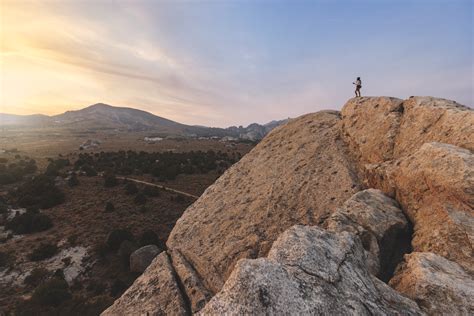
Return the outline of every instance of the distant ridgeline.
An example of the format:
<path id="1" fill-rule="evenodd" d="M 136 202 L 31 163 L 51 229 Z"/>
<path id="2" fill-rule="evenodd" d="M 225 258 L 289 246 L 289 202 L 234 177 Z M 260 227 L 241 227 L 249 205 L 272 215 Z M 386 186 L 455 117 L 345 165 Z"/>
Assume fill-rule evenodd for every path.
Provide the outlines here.
<path id="1" fill-rule="evenodd" d="M 0 121 L 3 128 L 27 127 L 34 128 L 65 128 L 80 131 L 108 131 L 112 132 L 129 131 L 150 131 L 158 134 L 157 137 L 175 136 L 188 137 L 231 137 L 253 141 L 257 141 L 261 139 L 274 128 L 286 122 L 288 120 L 275 121 L 262 125 L 254 123 L 246 127 L 214 128 L 210 127 L 186 125 L 160 117 L 145 111 L 130 108 L 116 107 L 100 103 L 75 111 L 68 111 L 62 114 L 53 116 L 39 115 L 20 115 L 4 114 L 0 113 Z"/>

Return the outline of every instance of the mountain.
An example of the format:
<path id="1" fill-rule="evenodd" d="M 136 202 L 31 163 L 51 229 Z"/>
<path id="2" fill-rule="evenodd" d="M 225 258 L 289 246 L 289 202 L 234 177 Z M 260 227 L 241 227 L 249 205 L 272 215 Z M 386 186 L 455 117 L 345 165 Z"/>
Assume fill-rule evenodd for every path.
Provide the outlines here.
<path id="1" fill-rule="evenodd" d="M 31 115 L 18 115 L 6 114 L 0 113 L 0 121 L 1 125 L 5 126 L 8 125 L 34 125 L 39 126 L 46 125 L 50 124 L 51 119 L 48 116 L 39 114 Z"/>
<path id="2" fill-rule="evenodd" d="M 68 111 L 62 114 L 50 117 L 56 126 L 81 127 L 98 127 L 116 129 L 122 129 L 135 131 L 140 130 L 151 130 L 166 131 L 172 133 L 176 133 L 183 132 L 187 126 L 152 114 L 148 112 L 131 108 L 120 107 L 116 107 L 105 104 L 98 103 L 77 111 Z"/>
<path id="3" fill-rule="evenodd" d="M 186 125 L 137 109 L 122 107 L 117 107 L 101 103 L 98 103 L 80 110 L 66 112 L 55 116 L 37 115 L 32 115 L 24 116 L 0 113 L 0 122 L 5 126 L 20 126 L 49 127 L 75 129 L 93 129 L 127 131 L 148 131 L 166 136 L 217 137 L 230 137 L 255 141 L 262 139 L 265 135 L 278 125 L 284 124 L 287 120 L 277 121 L 273 121 L 264 125 L 254 123 L 246 127 L 215 128 L 211 127 Z"/>
<path id="4" fill-rule="evenodd" d="M 386 97 L 359 97 L 348 100 L 341 111 L 324 111 L 301 116 L 274 130 L 251 151 L 224 173 L 178 220 L 167 241 L 167 250 L 161 252 L 134 283 L 103 315 L 145 314 L 184 315 L 195 313 L 206 315 L 322 314 L 361 315 L 464 315 L 471 314 L 474 307 L 472 244 L 474 213 L 474 111 L 453 101 L 429 97 L 412 97 L 406 100 Z"/>

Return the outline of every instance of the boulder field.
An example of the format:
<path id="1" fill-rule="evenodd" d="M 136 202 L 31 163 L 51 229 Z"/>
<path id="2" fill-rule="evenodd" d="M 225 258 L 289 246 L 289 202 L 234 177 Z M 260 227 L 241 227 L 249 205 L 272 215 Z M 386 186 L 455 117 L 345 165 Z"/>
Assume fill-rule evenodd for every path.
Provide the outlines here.
<path id="1" fill-rule="evenodd" d="M 474 314 L 473 262 L 474 212 L 474 111 L 453 101 L 429 97 L 411 97 L 407 100 L 385 97 L 361 97 L 350 99 L 341 111 L 324 111 L 299 117 L 272 131 L 249 153 L 220 177 L 178 220 L 167 242 L 167 251 L 161 253 L 135 282 L 103 315 L 186 315 L 197 313 L 204 315 L 281 314 L 458 314 L 465 315 Z"/>

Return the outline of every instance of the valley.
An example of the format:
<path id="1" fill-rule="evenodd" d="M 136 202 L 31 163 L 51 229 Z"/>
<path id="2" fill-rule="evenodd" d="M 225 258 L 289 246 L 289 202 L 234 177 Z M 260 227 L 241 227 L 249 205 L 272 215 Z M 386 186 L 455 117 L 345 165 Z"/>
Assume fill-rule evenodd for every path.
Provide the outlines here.
<path id="1" fill-rule="evenodd" d="M 94 135 L 101 145 L 85 149 L 80 146 L 90 139 L 90 134 L 82 135 L 75 132 L 65 133 L 49 130 L 25 129 L 20 133 L 15 129 L 1 132 L 0 185 L 0 305 L 2 310 L 23 315 L 77 314 L 96 315 L 106 308 L 130 286 L 139 274 L 130 270 L 129 255 L 141 246 L 153 244 L 162 249 L 166 249 L 165 243 L 174 225 L 185 209 L 228 168 L 254 147 L 252 142 L 209 139 L 166 139 L 150 142 L 145 141 L 146 132 L 99 132 Z M 63 280 L 59 289 L 51 281 Z M 112 235 L 119 240 L 111 244 Z M 51 195 L 42 191 L 45 187 Z"/>

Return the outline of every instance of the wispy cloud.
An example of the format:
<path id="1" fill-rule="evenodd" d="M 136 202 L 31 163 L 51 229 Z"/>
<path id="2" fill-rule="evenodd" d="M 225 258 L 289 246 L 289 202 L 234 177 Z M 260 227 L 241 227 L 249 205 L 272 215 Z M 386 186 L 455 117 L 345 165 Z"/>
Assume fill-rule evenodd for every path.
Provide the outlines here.
<path id="1" fill-rule="evenodd" d="M 434 2 L 431 6 L 424 2 L 410 2 L 410 13 L 392 4 L 361 1 L 351 2 L 279 3 L 271 6 L 265 3 L 224 2 L 85 1 L 37 2 L 3 0 L 1 10 L 2 23 L 1 40 L 0 111 L 18 113 L 56 113 L 98 102 L 141 108 L 185 123 L 224 126 L 234 124 L 245 124 L 255 121 L 263 122 L 327 108 L 339 108 L 352 94 L 351 80 L 358 75 L 364 77 L 364 93 L 393 95 L 403 97 L 413 94 L 430 94 L 454 99 L 472 105 L 472 17 L 467 14 L 472 5 L 471 1 Z M 441 15 L 444 22 L 442 28 L 439 22 Z"/>

